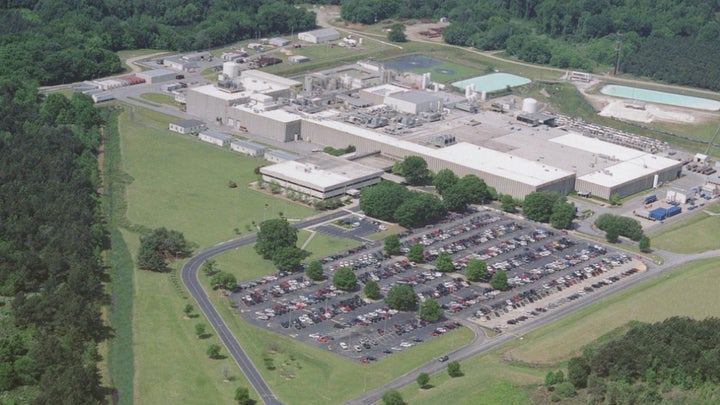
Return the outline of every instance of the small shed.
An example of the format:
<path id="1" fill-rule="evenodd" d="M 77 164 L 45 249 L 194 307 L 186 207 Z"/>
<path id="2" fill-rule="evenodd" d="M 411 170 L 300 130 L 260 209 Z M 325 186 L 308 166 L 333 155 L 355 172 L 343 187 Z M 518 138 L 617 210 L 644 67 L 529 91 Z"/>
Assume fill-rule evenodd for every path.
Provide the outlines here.
<path id="1" fill-rule="evenodd" d="M 183 134 L 191 134 L 198 133 L 206 129 L 205 123 L 201 121 L 193 119 L 186 120 L 169 124 L 169 130 L 175 132 Z"/>
<path id="2" fill-rule="evenodd" d="M 707 162 L 708 156 L 704 154 L 698 153 L 697 153 L 694 155 L 693 162 L 701 164 L 706 164 Z"/>
<path id="3" fill-rule="evenodd" d="M 213 144 L 218 146 L 223 147 L 230 144 L 233 139 L 233 137 L 218 131 L 211 130 L 207 130 L 199 133 L 198 138 L 202 141 Z"/>
<path id="4" fill-rule="evenodd" d="M 310 58 L 302 55 L 293 55 L 289 57 L 288 60 L 291 63 L 302 63 L 309 62 L 310 60 Z"/>
<path id="5" fill-rule="evenodd" d="M 288 39 L 277 37 L 273 38 L 271 38 L 268 42 L 269 45 L 272 45 L 278 47 L 282 47 L 288 45 L 292 41 L 286 40 Z"/>
<path id="6" fill-rule="evenodd" d="M 265 146 L 246 141 L 239 140 L 235 140 L 230 143 L 230 149 L 236 152 L 244 154 L 253 157 L 262 156 L 267 149 Z"/>

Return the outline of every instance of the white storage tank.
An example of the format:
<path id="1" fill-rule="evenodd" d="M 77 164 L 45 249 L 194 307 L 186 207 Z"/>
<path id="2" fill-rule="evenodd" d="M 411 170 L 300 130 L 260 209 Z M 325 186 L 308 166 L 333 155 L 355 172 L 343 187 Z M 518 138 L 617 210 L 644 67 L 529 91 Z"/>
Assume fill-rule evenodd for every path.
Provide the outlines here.
<path id="1" fill-rule="evenodd" d="M 223 74 L 231 80 L 236 78 L 239 77 L 241 65 L 237 63 L 233 62 L 226 62 L 224 63 L 223 64 Z"/>
<path id="2" fill-rule="evenodd" d="M 537 100 L 533 98 L 527 98 L 523 100 L 522 109 L 522 111 L 526 113 L 536 113 L 537 111 Z"/>

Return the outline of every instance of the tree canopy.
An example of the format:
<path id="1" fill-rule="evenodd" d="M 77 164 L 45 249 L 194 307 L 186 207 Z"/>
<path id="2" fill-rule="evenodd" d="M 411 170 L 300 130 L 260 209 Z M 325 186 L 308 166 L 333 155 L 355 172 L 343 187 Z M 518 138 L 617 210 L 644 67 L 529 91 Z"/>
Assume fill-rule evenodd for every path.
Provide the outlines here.
<path id="1" fill-rule="evenodd" d="M 424 261 L 424 248 L 421 244 L 417 243 L 410 247 L 408 252 L 407 255 L 408 260 L 419 263 Z"/>
<path id="2" fill-rule="evenodd" d="M 439 303 L 433 299 L 429 298 L 420 304 L 419 308 L 418 315 L 422 320 L 429 322 L 435 322 L 441 319 L 443 315 L 443 310 Z"/>
<path id="3" fill-rule="evenodd" d="M 457 183 L 459 179 L 455 173 L 451 169 L 445 168 L 437 172 L 433 179 L 433 183 L 438 193 L 442 196 L 445 191 L 449 189 Z"/>
<path id="4" fill-rule="evenodd" d="M 323 279 L 323 269 L 322 264 L 318 261 L 312 261 L 307 267 L 305 272 L 308 278 L 313 280 L 318 281 Z"/>
<path id="5" fill-rule="evenodd" d="M 373 280 L 370 280 L 365 286 L 363 291 L 367 297 L 367 298 L 372 299 L 379 299 L 381 291 L 379 286 L 377 282 Z"/>
<path id="6" fill-rule="evenodd" d="M 396 210 L 394 214 L 395 220 L 402 226 L 410 228 L 423 226 L 427 224 L 432 223 L 443 217 L 447 214 L 447 210 L 444 204 L 437 196 L 427 193 L 415 191 L 411 191 L 405 200 Z"/>
<path id="7" fill-rule="evenodd" d="M 640 223 L 636 219 L 624 216 L 620 216 L 607 213 L 599 216 L 595 222 L 595 226 L 604 231 L 623 236 L 635 241 L 639 241 L 644 236 L 644 232 Z"/>
<path id="8" fill-rule="evenodd" d="M 505 291 L 509 288 L 507 274 L 504 270 L 497 270 L 491 278 L 490 283 L 493 289 L 501 291 Z"/>
<path id="9" fill-rule="evenodd" d="M 440 252 L 435 262 L 435 265 L 438 271 L 445 272 L 449 272 L 455 270 L 451 255 L 445 252 Z"/>
<path id="10" fill-rule="evenodd" d="M 357 279 L 353 271 L 349 268 L 345 267 L 340 267 L 342 268 L 337 269 L 333 277 L 333 285 L 338 289 L 346 291 L 350 291 L 354 290 L 357 284 Z"/>
<path id="11" fill-rule="evenodd" d="M 42 404 L 51 403 L 95 404 L 104 403 L 106 399 L 96 362 L 98 358 L 97 344 L 109 337 L 111 332 L 101 317 L 100 305 L 108 303 L 101 283 L 106 271 L 101 253 L 108 248 L 108 238 L 101 216 L 97 156 L 100 139 L 99 127 L 108 117 L 106 110 L 86 112 L 86 95 L 74 95 L 70 101 L 61 95 L 53 96 L 46 105 L 31 80 L 12 80 L 3 71 L 0 81 L 0 214 L 0 295 L 11 298 L 11 304 L 3 308 L 0 342 L 0 391 L 14 390 L 23 385 L 21 402 Z M 3 11 L 0 16 L 4 23 L 0 28 L 6 35 L 26 29 L 22 21 L 13 20 L 19 13 Z M 23 44 L 10 42 L 7 37 L 0 49 L 21 49 Z"/>
<path id="12" fill-rule="evenodd" d="M 482 281 L 487 279 L 488 277 L 487 263 L 483 260 L 479 259 L 472 259 L 466 263 L 465 274 L 469 281 Z"/>
<path id="13" fill-rule="evenodd" d="M 406 42 L 407 40 L 405 33 L 405 28 L 404 24 L 400 23 L 394 23 L 391 27 L 388 33 L 388 40 L 392 42 Z"/>
<path id="14" fill-rule="evenodd" d="M 191 251 L 188 243 L 185 239 L 182 233 L 161 227 L 154 230 L 149 234 L 140 238 L 140 247 L 138 253 L 137 264 L 141 269 L 157 271 L 164 271 L 167 267 L 166 261 L 173 258 L 180 258 L 187 257 Z"/>
<path id="15" fill-rule="evenodd" d="M 97 78 L 121 72 L 122 67 L 116 51 L 135 49 L 165 49 L 182 52 L 207 49 L 246 39 L 302 31 L 315 27 L 316 15 L 310 10 L 295 7 L 292 1 L 276 0 L 271 2 L 235 0 L 210 0 L 201 2 L 185 0 L 129 1 L 101 0 L 88 2 L 31 0 L 2 3 L 0 17 L 0 76 L 22 78 L 34 77 L 42 84 L 58 84 Z"/>
<path id="16" fill-rule="evenodd" d="M 277 218 L 264 221 L 260 224 L 260 228 L 257 236 L 257 240 L 254 250 L 265 259 L 272 259 L 276 252 L 283 248 L 291 247 L 295 247 L 297 242 L 297 236 L 298 230 L 290 225 L 288 221 L 284 218 Z"/>
<path id="17" fill-rule="evenodd" d="M 376 185 L 362 189 L 360 201 L 360 208 L 369 216 L 383 220 L 395 221 L 395 212 L 410 195 L 410 193 L 407 188 L 399 184 L 387 181 L 382 181 Z"/>
<path id="18" fill-rule="evenodd" d="M 391 255 L 398 255 L 401 251 L 401 247 L 399 238 L 395 235 L 390 235 L 384 239 L 384 250 L 386 254 Z"/>
<path id="19" fill-rule="evenodd" d="M 424 185 L 428 183 L 430 173 L 425 159 L 419 156 L 414 156 L 406 156 L 402 162 L 401 169 L 402 174 L 410 185 Z"/>
<path id="20" fill-rule="evenodd" d="M 665 2 L 619 0 L 615 1 L 548 0 L 538 1 L 516 0 L 498 2 L 494 0 L 385 0 L 372 0 L 360 2 L 342 1 L 341 6 L 341 17 L 349 21 L 370 24 L 389 18 L 402 18 L 417 19 L 448 17 L 451 23 L 443 32 L 443 39 L 449 44 L 474 47 L 484 50 L 496 50 L 505 49 L 508 54 L 527 62 L 548 64 L 565 69 L 591 70 L 596 67 L 613 66 L 616 47 L 620 50 L 620 70 L 640 76 L 715 90 L 720 89 L 720 82 L 714 79 L 720 74 L 720 24 L 716 17 L 720 10 L 720 2 L 709 0 Z"/>
<path id="21" fill-rule="evenodd" d="M 412 286 L 406 284 L 394 285 L 389 291 L 388 291 L 385 298 L 385 302 L 390 308 L 402 311 L 408 311 L 414 309 L 416 305 L 417 297 Z"/>
<path id="22" fill-rule="evenodd" d="M 526 196 L 522 206 L 524 215 L 529 219 L 540 222 L 548 222 L 553 212 L 553 209 L 559 201 L 563 201 L 565 199 L 557 193 L 545 191 L 530 193 Z"/>

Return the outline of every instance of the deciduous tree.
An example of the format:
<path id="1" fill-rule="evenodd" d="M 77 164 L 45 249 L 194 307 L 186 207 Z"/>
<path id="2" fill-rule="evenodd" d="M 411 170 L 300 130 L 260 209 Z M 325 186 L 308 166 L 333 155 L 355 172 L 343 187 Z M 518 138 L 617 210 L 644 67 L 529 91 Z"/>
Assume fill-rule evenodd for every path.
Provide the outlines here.
<path id="1" fill-rule="evenodd" d="M 415 308 L 417 297 L 411 285 L 404 284 L 392 286 L 387 293 L 385 299 L 385 303 L 391 308 L 403 311 L 408 311 Z"/>
<path id="2" fill-rule="evenodd" d="M 295 247 L 297 242 L 297 236 L 298 230 L 290 225 L 286 219 L 282 218 L 265 220 L 260 224 L 260 228 L 257 237 L 257 241 L 255 245 L 255 249 L 257 253 L 267 260 L 272 259 L 275 253 L 282 248 L 291 247 Z"/>
<path id="3" fill-rule="evenodd" d="M 221 347 L 217 344 L 211 344 L 206 351 L 207 356 L 212 359 L 216 359 L 220 357 L 220 353 Z"/>
<path id="4" fill-rule="evenodd" d="M 435 322 L 441 319 L 443 315 L 443 310 L 439 303 L 432 298 L 428 298 L 420 304 L 419 309 L 418 316 L 423 320 L 429 322 Z"/>
<path id="5" fill-rule="evenodd" d="M 460 364 L 458 361 L 455 360 L 448 363 L 448 368 L 447 368 L 449 376 L 454 378 L 455 377 L 459 377 L 463 375 Z"/>
<path id="6" fill-rule="evenodd" d="M 429 179 L 429 172 L 427 163 L 423 157 L 411 155 L 404 158 L 402 165 L 402 171 L 403 175 L 409 184 L 414 185 L 426 185 Z"/>
<path id="7" fill-rule="evenodd" d="M 493 275 L 491 279 L 490 283 L 493 289 L 501 291 L 506 291 L 509 287 L 508 283 L 507 274 L 504 270 L 497 270 Z"/>
<path id="8" fill-rule="evenodd" d="M 416 381 L 420 388 L 425 388 L 429 382 L 430 381 L 430 377 L 428 373 L 423 372 L 417 375 Z"/>
<path id="9" fill-rule="evenodd" d="M 340 267 L 335 273 L 333 277 L 333 285 L 337 288 L 346 291 L 350 291 L 354 290 L 357 284 L 357 279 L 353 271 L 349 268 L 345 267 Z"/>
<path id="10" fill-rule="evenodd" d="M 313 261 L 308 265 L 306 269 L 306 273 L 307 277 L 313 280 L 318 281 L 323 279 L 323 271 L 322 264 L 318 261 Z"/>
<path id="11" fill-rule="evenodd" d="M 418 243 L 416 243 L 410 247 L 408 252 L 407 255 L 408 260 L 412 261 L 413 262 L 420 263 L 424 261 L 424 249 L 422 245 Z"/>
<path id="12" fill-rule="evenodd" d="M 436 260 L 435 265 L 438 271 L 445 272 L 449 272 L 455 270 L 451 255 L 445 252 L 440 252 Z"/>
<path id="13" fill-rule="evenodd" d="M 370 280 L 365 286 L 364 288 L 364 292 L 368 299 L 379 299 L 380 297 L 380 293 L 381 291 L 379 286 L 378 283 L 373 280 Z"/>
<path id="14" fill-rule="evenodd" d="M 477 281 L 486 280 L 488 276 L 487 264 L 484 260 L 478 259 L 472 259 L 466 263 L 465 273 L 466 277 L 469 281 Z"/>
<path id="15" fill-rule="evenodd" d="M 401 251 L 401 247 L 399 238 L 395 235 L 391 235 L 386 237 L 384 243 L 384 251 L 389 255 L 398 255 Z"/>

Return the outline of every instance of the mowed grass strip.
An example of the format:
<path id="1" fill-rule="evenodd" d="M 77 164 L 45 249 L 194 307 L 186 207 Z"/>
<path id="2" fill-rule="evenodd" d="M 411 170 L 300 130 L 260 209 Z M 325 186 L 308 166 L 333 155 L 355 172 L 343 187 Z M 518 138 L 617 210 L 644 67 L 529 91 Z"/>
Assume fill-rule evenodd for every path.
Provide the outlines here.
<path id="1" fill-rule="evenodd" d="M 166 94 L 156 93 L 144 93 L 139 96 L 143 99 L 150 101 L 155 103 L 168 105 L 171 106 L 178 106 L 178 103 L 176 103 L 174 97 Z"/>
<path id="2" fill-rule="evenodd" d="M 680 223 L 674 224 L 658 233 L 650 235 L 652 247 L 669 251 L 681 253 L 694 253 L 720 249 L 720 239 L 716 237 L 717 229 L 720 229 L 720 215 L 709 215 L 704 212 L 699 212 L 689 219 Z"/>
<path id="3" fill-rule="evenodd" d="M 234 390 L 239 386 L 249 387 L 252 398 L 259 398 L 230 357 L 218 360 L 209 359 L 205 352 L 210 344 L 221 344 L 206 319 L 201 316 L 184 319 L 183 308 L 190 300 L 184 300 L 176 290 L 168 273 L 158 273 L 134 269 L 135 300 L 133 322 L 134 326 L 135 378 L 135 404 L 179 403 L 186 404 L 233 404 Z M 136 252 L 139 247 L 139 235 L 123 230 L 123 236 L 131 251 Z M 203 323 L 207 326 L 209 337 L 202 339 L 195 337 L 195 323 Z M 225 382 L 224 369 L 228 369 L 231 382 Z M 227 351 L 223 349 L 221 355 L 227 356 Z"/>
<path id="4" fill-rule="evenodd" d="M 201 281 L 219 312 L 275 394 L 286 404 L 340 403 L 360 395 L 365 391 L 374 389 L 403 374 L 449 351 L 467 344 L 473 339 L 473 332 L 467 328 L 461 328 L 369 365 L 365 365 L 347 359 L 324 349 L 300 342 L 266 329 L 260 328 L 245 322 L 235 313 L 236 309 L 230 308 L 228 299 L 210 290 L 208 278 L 203 275 Z"/>
<path id="5" fill-rule="evenodd" d="M 247 233 L 246 226 L 253 220 L 259 222 L 281 211 L 289 218 L 302 218 L 316 212 L 310 208 L 274 198 L 268 195 L 249 189 L 247 185 L 257 179 L 253 170 L 264 162 L 257 159 L 241 156 L 230 151 L 201 142 L 194 138 L 151 128 L 131 121 L 127 110 L 121 115 L 120 124 L 124 170 L 133 180 L 127 187 L 128 211 L 127 216 L 130 222 L 152 228 L 164 226 L 184 233 L 185 237 L 203 248 Z M 147 120 L 167 128 L 168 116 L 155 113 L 143 108 L 135 107 L 135 120 Z M 230 180 L 238 184 L 237 188 L 227 187 Z"/>

